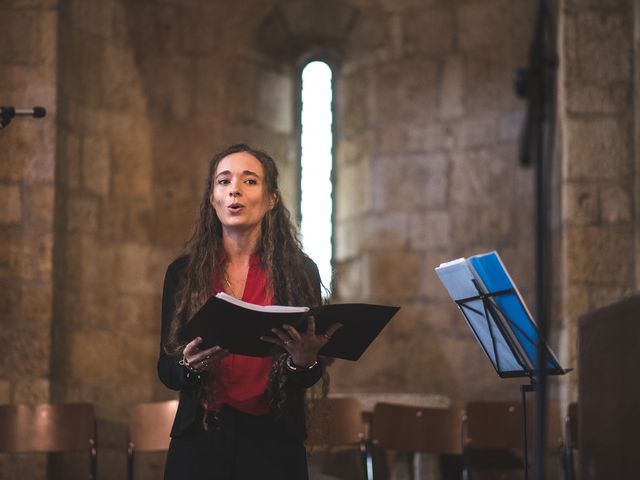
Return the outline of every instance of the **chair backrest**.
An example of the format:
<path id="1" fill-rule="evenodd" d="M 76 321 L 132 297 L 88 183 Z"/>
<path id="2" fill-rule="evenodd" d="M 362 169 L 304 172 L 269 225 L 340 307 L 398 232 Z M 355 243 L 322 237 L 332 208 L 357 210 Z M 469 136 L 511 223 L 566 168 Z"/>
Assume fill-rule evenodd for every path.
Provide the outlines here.
<path id="1" fill-rule="evenodd" d="M 37 405 L 0 405 L 0 451 L 8 453 L 88 451 L 95 455 L 96 441 L 96 426 L 93 406 L 89 404 L 41 404 Z"/>
<path id="2" fill-rule="evenodd" d="M 461 412 L 455 409 L 427 408 L 386 403 L 377 403 L 374 408 L 371 425 L 371 437 L 373 445 L 377 448 L 404 451 L 443 454 L 460 454 L 462 450 L 460 439 L 460 432 L 462 417 Z"/>
<path id="3" fill-rule="evenodd" d="M 470 402 L 466 405 L 463 420 L 463 443 L 464 447 L 487 449 L 511 449 L 522 450 L 524 446 L 522 408 L 520 402 Z M 562 426 L 557 402 L 548 402 L 547 410 L 546 443 L 550 449 L 562 446 Z M 533 445 L 534 431 L 533 427 L 534 413 L 534 407 L 533 402 L 527 402 L 527 439 L 529 447 Z"/>
<path id="4" fill-rule="evenodd" d="M 326 428 L 315 428 L 313 425 L 309 432 L 308 444 L 315 446 L 325 446 L 329 447 L 345 445 L 358 445 L 364 438 L 364 426 L 362 416 L 362 410 L 360 402 L 356 398 L 350 397 L 341 397 L 337 398 L 328 398 L 325 403 L 327 416 L 326 421 L 319 426 Z M 326 400 L 321 400 L 315 403 L 317 408 L 322 408 L 322 402 Z"/>
<path id="5" fill-rule="evenodd" d="M 136 405 L 130 410 L 129 429 L 129 447 L 130 451 L 144 452 L 161 451 L 168 449 L 170 441 L 170 432 L 172 424 L 174 420 L 178 403 L 177 399 L 163 402 L 144 403 Z"/>

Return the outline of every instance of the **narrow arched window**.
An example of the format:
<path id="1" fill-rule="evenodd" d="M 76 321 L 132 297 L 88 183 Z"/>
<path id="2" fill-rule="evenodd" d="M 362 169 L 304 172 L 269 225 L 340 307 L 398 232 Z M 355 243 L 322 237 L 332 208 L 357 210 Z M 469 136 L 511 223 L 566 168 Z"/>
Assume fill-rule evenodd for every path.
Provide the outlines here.
<path id="1" fill-rule="evenodd" d="M 318 266 L 323 284 L 330 290 L 332 281 L 332 234 L 333 202 L 332 189 L 333 141 L 332 127 L 333 123 L 332 101 L 333 97 L 332 70 L 327 63 L 320 61 L 313 61 L 306 64 L 301 73 L 301 136 L 300 140 L 301 152 L 300 207 L 302 241 L 306 253 L 315 261 Z"/>

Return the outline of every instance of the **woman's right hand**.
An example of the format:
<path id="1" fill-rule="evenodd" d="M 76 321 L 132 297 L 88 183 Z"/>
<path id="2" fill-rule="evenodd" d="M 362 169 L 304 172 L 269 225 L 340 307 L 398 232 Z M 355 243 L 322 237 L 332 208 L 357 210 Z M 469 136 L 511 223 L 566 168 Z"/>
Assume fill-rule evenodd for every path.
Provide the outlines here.
<path id="1" fill-rule="evenodd" d="M 195 372 L 202 372 L 207 371 L 213 367 L 216 363 L 229 354 L 229 351 L 223 349 L 219 346 L 214 346 L 208 349 L 202 350 L 198 347 L 203 341 L 202 337 L 197 337 L 187 344 L 183 351 L 183 361 L 186 367 Z"/>

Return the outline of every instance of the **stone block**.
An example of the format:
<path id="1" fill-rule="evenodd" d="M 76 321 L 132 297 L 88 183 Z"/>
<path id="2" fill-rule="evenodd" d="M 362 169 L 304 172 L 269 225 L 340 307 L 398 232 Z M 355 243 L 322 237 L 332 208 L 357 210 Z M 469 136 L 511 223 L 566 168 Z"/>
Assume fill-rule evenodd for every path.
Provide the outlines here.
<path id="1" fill-rule="evenodd" d="M 599 195 L 598 188 L 595 184 L 571 183 L 567 183 L 562 190 L 563 219 L 566 224 L 573 225 L 584 225 L 597 223 L 599 219 Z"/>
<path id="2" fill-rule="evenodd" d="M 450 56 L 445 59 L 442 69 L 439 113 L 441 118 L 448 119 L 453 119 L 458 118 L 464 114 L 463 94 L 464 76 L 464 64 L 462 56 Z"/>
<path id="3" fill-rule="evenodd" d="M 361 243 L 362 237 L 360 233 L 362 229 L 362 223 L 365 221 L 361 218 L 353 218 L 335 223 L 333 232 L 334 242 L 334 249 L 333 256 L 335 261 L 346 261 L 355 258 L 361 254 Z"/>
<path id="4" fill-rule="evenodd" d="M 407 134 L 413 127 L 405 125 L 393 125 L 388 127 L 376 129 L 374 139 L 374 151 L 378 154 L 401 154 L 406 151 L 408 140 Z"/>
<path id="5" fill-rule="evenodd" d="M 632 68 L 633 36 L 632 21 L 623 13 L 613 13 L 609 14 L 597 13 L 580 13 L 577 17 L 577 45 L 580 74 L 583 81 L 603 85 L 618 81 L 623 82 L 632 80 Z"/>
<path id="6" fill-rule="evenodd" d="M 344 136 L 356 135 L 364 131 L 369 128 L 372 121 L 372 110 L 375 99 L 373 92 L 373 74 L 370 70 L 342 77 L 341 88 L 336 92 L 338 96 L 338 109 L 344 131 L 343 132 Z"/>
<path id="7" fill-rule="evenodd" d="M 371 198 L 372 192 L 371 193 L 372 178 L 371 167 L 368 161 L 363 161 L 340 167 L 336 174 L 335 199 L 335 216 L 336 220 L 345 220 L 362 214 L 370 210 L 372 202 Z"/>
<path id="8" fill-rule="evenodd" d="M 408 241 L 409 227 L 409 215 L 405 212 L 390 212 L 377 215 L 371 215 L 364 217 L 360 223 L 361 229 L 351 233 L 361 237 L 359 243 L 361 248 L 368 250 L 376 249 L 403 248 L 407 245 Z"/>
<path id="9" fill-rule="evenodd" d="M 356 17 L 354 24 L 346 39 L 346 57 L 360 57 L 366 52 L 383 48 L 390 44 L 391 39 L 390 24 L 389 25 L 390 16 L 386 13 L 378 9 L 372 9 L 369 4 L 368 8 L 361 9 Z"/>
<path id="10" fill-rule="evenodd" d="M 29 328 L 15 328 L 5 329 L 0 333 L 0 342 L 4 345 L 3 354 L 0 358 L 0 372 L 4 372 L 7 378 L 14 382 L 21 378 L 28 377 L 48 378 L 49 372 L 51 340 L 49 331 Z"/>
<path id="11" fill-rule="evenodd" d="M 128 332 L 134 335 L 156 335 L 159 339 L 160 331 L 160 312 L 156 310 L 156 304 L 161 304 L 157 295 L 137 295 L 123 294 L 119 296 L 119 300 L 113 307 L 115 311 L 113 317 L 115 324 L 113 328 Z M 158 292 L 161 292 L 162 287 L 159 283 L 157 287 Z"/>
<path id="12" fill-rule="evenodd" d="M 143 370 L 141 365 L 148 362 L 125 334 L 106 331 L 92 330 L 84 331 L 77 329 L 66 333 L 68 346 L 64 360 L 67 377 L 70 382 L 77 382 L 84 387 L 101 386 L 102 394 L 107 395 L 106 390 L 122 384 L 122 379 L 131 378 L 139 378 L 139 372 Z M 133 356 L 140 362 L 138 368 L 134 368 Z M 100 398 L 96 398 L 96 403 L 105 404 Z M 134 351 L 138 352 L 135 356 L 130 354 Z M 115 401 L 114 406 L 121 402 Z M 92 401 L 88 397 L 85 401 Z"/>
<path id="13" fill-rule="evenodd" d="M 589 10 L 598 10 L 611 11 L 616 10 L 627 11 L 630 5 L 630 0 L 567 0 L 564 8 L 571 12 Z"/>
<path id="14" fill-rule="evenodd" d="M 342 136 L 336 144 L 337 149 L 336 158 L 336 163 L 338 171 L 345 165 L 357 163 L 367 159 L 370 155 L 371 143 L 371 135 L 365 134 L 346 138 Z"/>
<path id="15" fill-rule="evenodd" d="M 628 188 L 618 185 L 602 187 L 600 194 L 600 210 L 603 222 L 610 224 L 631 222 L 633 217 L 632 196 Z"/>
<path id="16" fill-rule="evenodd" d="M 24 166 L 24 177 L 28 182 L 54 184 L 55 156 L 55 131 L 51 123 L 41 122 L 35 124 L 32 130 L 29 132 L 32 137 L 30 141 L 33 145 L 28 148 L 33 149 L 33 153 L 29 153 L 25 152 L 26 158 Z M 50 111 L 47 113 L 55 118 L 55 111 Z M 38 142 L 33 142 L 33 138 L 38 138 Z"/>
<path id="17" fill-rule="evenodd" d="M 456 204 L 467 205 L 497 205 L 505 201 L 510 200 L 514 193 L 514 184 L 508 180 L 513 178 L 513 174 L 515 170 L 515 148 L 511 146 L 499 146 L 452 153 L 451 182 L 451 201 Z"/>
<path id="18" fill-rule="evenodd" d="M 481 116 L 468 117 L 455 123 L 452 127 L 455 137 L 455 143 L 457 148 L 462 150 L 472 148 L 484 146 L 489 146 L 498 143 L 498 118 L 490 114 L 486 114 Z"/>
<path id="19" fill-rule="evenodd" d="M 412 249 L 429 249 L 445 247 L 452 241 L 450 215 L 445 211 L 429 211 L 421 212 L 412 213 L 410 217 L 409 230 L 410 245 Z"/>
<path id="20" fill-rule="evenodd" d="M 433 120 L 438 110 L 438 69 L 435 61 L 427 59 L 409 59 L 385 64 L 376 69 L 374 83 L 375 101 L 373 113 L 373 118 L 376 125 L 384 127 L 399 125 L 412 125 Z"/>
<path id="21" fill-rule="evenodd" d="M 50 281 L 53 270 L 53 232 L 49 232 L 25 236 L 23 236 L 22 253 L 24 259 L 22 263 L 22 274 L 24 279 L 41 280 Z"/>
<path id="22" fill-rule="evenodd" d="M 100 200 L 92 196 L 79 194 L 70 194 L 68 198 L 67 209 L 67 223 L 66 228 L 68 232 L 92 234 L 97 233 L 100 219 Z"/>
<path id="23" fill-rule="evenodd" d="M 455 128 L 448 124 L 442 123 L 430 124 L 432 125 L 409 127 L 406 133 L 406 143 L 405 147 L 408 152 L 425 152 L 429 153 L 434 152 L 450 150 L 455 146 Z"/>
<path id="24" fill-rule="evenodd" d="M 53 312 L 53 296 L 51 283 L 45 282 L 25 282 L 22 286 L 22 313 L 23 321 L 30 325 L 45 331 L 49 330 Z"/>
<path id="25" fill-rule="evenodd" d="M 375 157 L 372 162 L 372 178 L 371 185 L 375 185 L 373 192 L 373 207 L 376 212 L 405 210 L 413 210 L 419 208 L 439 209 L 447 202 L 448 188 L 448 177 L 449 159 L 440 153 L 422 155 L 411 155 L 383 156 Z"/>
<path id="26" fill-rule="evenodd" d="M 30 185 L 25 185 L 24 212 L 25 226 L 32 230 L 47 231 L 53 228 L 54 214 L 54 189 L 53 185 Z"/>
<path id="27" fill-rule="evenodd" d="M 501 43 L 504 39 L 509 38 L 510 28 L 510 23 L 506 13 L 510 13 L 507 3 L 510 3 L 502 0 L 490 0 L 483 2 L 469 2 L 458 5 L 456 11 L 457 16 L 456 21 L 457 30 L 459 33 L 459 42 L 462 49 L 491 46 Z"/>
<path id="28" fill-rule="evenodd" d="M 181 51 L 197 55 L 208 54 L 216 52 L 223 39 L 219 28 L 212 28 L 212 17 L 218 13 L 219 6 L 215 4 L 199 4 L 187 7 L 183 9 L 183 13 L 177 18 L 179 33 L 179 44 Z"/>
<path id="29" fill-rule="evenodd" d="M 602 285 L 592 286 L 589 289 L 589 310 L 591 311 L 608 306 L 634 294 L 634 289 L 632 285 L 621 287 Z"/>
<path id="30" fill-rule="evenodd" d="M 612 114 L 624 112 L 630 108 L 630 85 L 617 83 L 603 86 L 585 84 L 575 81 L 566 83 L 565 88 L 567 107 L 567 111 L 573 113 L 590 113 Z"/>
<path id="31" fill-rule="evenodd" d="M 92 136 L 84 139 L 82 143 L 82 166 L 81 170 L 82 174 L 82 186 L 89 192 L 99 195 L 108 195 L 111 176 L 109 143 L 105 138 Z"/>
<path id="32" fill-rule="evenodd" d="M 378 0 L 378 2 L 386 11 L 394 12 L 417 11 L 421 9 L 426 9 L 436 7 L 448 3 L 441 0 Z"/>
<path id="33" fill-rule="evenodd" d="M 48 403 L 50 400 L 49 387 L 50 389 L 50 382 L 48 378 L 22 377 L 14 381 L 12 399 L 12 403 L 17 404 L 29 404 Z"/>
<path id="34" fill-rule="evenodd" d="M 430 55 L 446 55 L 454 49 L 455 43 L 456 27 L 455 22 L 456 18 L 452 8 L 446 7 L 417 11 L 409 11 L 402 16 L 402 27 L 405 49 L 409 54 Z M 445 63 L 445 74 L 443 84 L 446 84 L 447 78 L 446 71 L 447 67 Z"/>
<path id="35" fill-rule="evenodd" d="M 150 250 L 148 246 L 134 243 L 120 244 L 116 254 L 116 278 L 120 279 L 116 290 L 120 293 L 126 293 L 153 294 L 156 286 L 149 277 L 147 273 Z"/>
<path id="36" fill-rule="evenodd" d="M 152 138 L 148 136 L 138 135 L 134 137 L 130 136 L 116 137 L 118 141 L 111 144 L 112 154 L 111 172 L 112 178 L 112 192 L 114 196 L 123 199 L 133 199 L 137 201 L 149 199 L 152 193 L 153 169 L 153 153 Z"/>
<path id="37" fill-rule="evenodd" d="M 22 203 L 22 197 L 20 185 L 16 184 L 0 184 L 0 225 L 19 224 L 22 220 L 22 212 L 23 208 Z"/>
<path id="38" fill-rule="evenodd" d="M 521 109 L 500 115 L 497 121 L 498 122 L 497 129 L 498 141 L 518 141 L 525 125 L 525 106 L 523 105 Z"/>
<path id="39" fill-rule="evenodd" d="M 155 56 L 144 59 L 140 65 L 140 72 L 143 79 L 149 80 L 141 85 L 143 91 L 138 94 L 146 100 L 148 110 L 153 114 L 163 115 L 175 119 L 187 119 L 192 112 L 193 79 L 195 67 L 190 58 L 178 56 Z M 160 77 L 163 81 L 157 81 Z"/>
<path id="40" fill-rule="evenodd" d="M 362 285 L 363 281 L 362 262 L 358 259 L 347 260 L 335 262 L 334 294 L 333 298 L 339 299 L 340 302 L 357 301 L 362 300 Z"/>
<path id="41" fill-rule="evenodd" d="M 253 120 L 255 113 L 255 97 L 259 83 L 258 68 L 253 64 L 245 60 L 215 57 L 195 62 L 194 77 L 188 88 L 194 90 L 189 94 L 193 95 L 194 111 L 199 115 L 211 116 L 211 112 L 216 112 L 222 116 L 221 121 L 240 121 L 245 122 L 249 119 Z M 235 140 L 225 139 L 224 143 L 233 143 Z M 190 81 L 186 77 L 184 81 Z M 234 98 L 232 102 L 227 101 Z"/>
<path id="42" fill-rule="evenodd" d="M 629 141 L 629 127 L 626 121 L 613 118 L 596 118 L 598 119 L 569 120 L 567 131 L 568 153 L 564 160 L 566 165 L 565 169 L 568 180 L 581 179 L 608 179 L 624 177 L 631 173 L 631 163 Z"/>
<path id="43" fill-rule="evenodd" d="M 346 2 L 339 0 L 325 0 L 321 6 L 313 0 L 301 0 L 294 2 L 288 2 L 280 6 L 290 31 L 294 37 L 307 38 L 326 38 L 342 40 L 346 35 L 355 15 L 355 9 Z"/>
<path id="44" fill-rule="evenodd" d="M 0 296 L 0 323 L 6 328 L 15 326 L 22 319 L 22 292 L 19 284 L 13 279 L 9 280 L 4 280 L 0 281 L 0 285 L 2 288 Z"/>
<path id="45" fill-rule="evenodd" d="M 11 384 L 8 380 L 0 379 L 0 404 L 5 405 L 11 403 Z"/>
<path id="46" fill-rule="evenodd" d="M 503 45 L 487 49 L 475 50 L 464 56 L 463 106 L 466 114 L 483 116 L 490 112 L 512 112 L 522 109 L 525 103 L 513 93 L 513 72 L 518 67 L 522 57 L 515 55 Z"/>
<path id="47" fill-rule="evenodd" d="M 20 133 L 20 128 L 14 129 L 20 123 L 14 122 L 9 129 L 3 131 L 3 135 L 0 139 L 0 146 L 3 150 L 3 158 L 0 164 L 0 180 L 10 182 L 20 182 L 23 178 L 25 158 L 25 154 L 22 150 L 28 145 L 23 137 Z"/>
<path id="48" fill-rule="evenodd" d="M 176 92 L 170 88 L 183 88 L 182 77 L 186 72 L 190 73 L 191 64 L 176 61 L 173 57 L 166 58 L 164 62 L 153 63 L 154 58 L 149 60 L 145 57 L 136 57 L 135 52 L 128 46 L 123 46 L 118 44 L 106 43 L 101 53 L 99 69 L 111 73 L 102 79 L 102 83 L 96 86 L 101 93 L 103 99 L 108 99 L 108 103 L 103 101 L 96 103 L 113 112 L 125 112 L 142 116 L 146 116 L 150 113 L 156 113 L 165 108 L 169 109 L 169 115 L 184 118 L 184 111 L 189 109 L 190 104 L 181 102 L 190 92 Z M 156 67 L 158 71 L 150 71 L 149 64 Z M 158 92 L 167 96 L 158 98 Z"/>
<path id="49" fill-rule="evenodd" d="M 152 52 L 163 55 L 180 51 L 182 37 L 180 29 L 182 24 L 182 18 L 185 14 L 184 9 L 177 5 L 172 5 L 165 2 L 161 4 L 150 4 L 133 2 L 122 6 L 126 11 L 126 16 L 128 23 L 127 33 L 134 50 L 141 52 Z"/>
<path id="50" fill-rule="evenodd" d="M 18 227 L 0 227 L 0 244 L 3 246 L 0 249 L 0 278 L 5 278 L 12 279 L 19 278 L 22 272 L 22 230 Z"/>
<path id="51" fill-rule="evenodd" d="M 13 10 L 5 9 L 0 17 L 0 31 L 4 32 L 3 39 L 3 47 L 0 51 L 0 64 L 11 64 L 36 65 L 40 58 L 40 32 L 38 20 L 38 12 L 31 9 L 17 9 Z"/>
<path id="52" fill-rule="evenodd" d="M 363 296 L 374 301 L 386 301 L 399 302 L 413 298 L 418 295 L 420 287 L 416 280 L 420 275 L 421 256 L 401 250 L 378 250 L 365 254 L 365 273 L 363 277 Z"/>
<path id="53" fill-rule="evenodd" d="M 81 173 L 80 165 L 82 156 L 81 151 L 81 142 L 79 136 L 67 128 L 61 126 L 60 143 L 59 148 L 61 153 L 58 160 L 59 164 L 57 182 L 72 189 L 80 189 Z"/>
<path id="54" fill-rule="evenodd" d="M 292 104 L 294 96 L 293 87 L 293 77 L 290 72 L 279 72 L 267 70 L 262 70 L 258 75 L 259 78 L 256 111 L 257 121 L 262 125 L 276 132 L 287 134 L 292 132 L 293 124 L 293 119 L 292 117 L 294 108 Z"/>
<path id="55" fill-rule="evenodd" d="M 567 229 L 565 247 L 565 265 L 568 281 L 573 282 L 582 282 L 592 284 L 610 284 L 610 286 L 622 286 L 631 285 L 633 274 L 632 264 L 634 239 L 633 232 L 626 228 L 577 227 Z"/>

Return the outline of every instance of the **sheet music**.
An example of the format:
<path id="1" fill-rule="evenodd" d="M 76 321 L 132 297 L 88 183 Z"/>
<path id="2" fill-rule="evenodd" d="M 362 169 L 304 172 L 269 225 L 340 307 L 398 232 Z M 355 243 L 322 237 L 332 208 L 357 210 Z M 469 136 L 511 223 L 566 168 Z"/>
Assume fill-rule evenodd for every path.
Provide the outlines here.
<path id="1" fill-rule="evenodd" d="M 468 302 L 460 308 L 463 312 L 476 339 L 480 343 L 496 369 L 500 371 L 521 371 L 522 367 L 514 356 L 505 339 L 496 324 L 496 319 L 489 313 L 489 323 L 485 317 L 483 301 L 478 299 Z M 446 263 L 435 269 L 436 273 L 452 298 L 456 300 L 477 296 L 478 292 L 473 283 L 475 277 L 466 259 L 462 258 Z"/>

